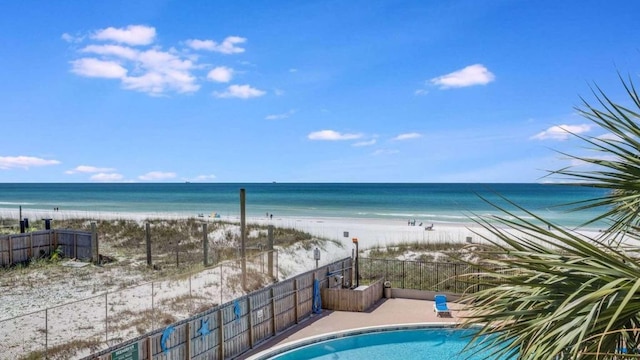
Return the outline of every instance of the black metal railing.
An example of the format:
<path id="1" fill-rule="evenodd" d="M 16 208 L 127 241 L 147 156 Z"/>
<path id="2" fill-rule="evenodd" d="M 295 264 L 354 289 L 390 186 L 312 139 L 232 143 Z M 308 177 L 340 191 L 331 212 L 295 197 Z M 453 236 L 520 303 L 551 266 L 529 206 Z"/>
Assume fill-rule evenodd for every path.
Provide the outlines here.
<path id="1" fill-rule="evenodd" d="M 388 259 L 359 258 L 359 271 L 361 281 L 366 283 L 383 277 L 392 283 L 392 287 L 396 288 L 446 292 L 460 294 L 478 291 L 492 285 L 487 285 L 479 274 L 481 270 L 478 266 L 462 263 L 429 262 Z"/>

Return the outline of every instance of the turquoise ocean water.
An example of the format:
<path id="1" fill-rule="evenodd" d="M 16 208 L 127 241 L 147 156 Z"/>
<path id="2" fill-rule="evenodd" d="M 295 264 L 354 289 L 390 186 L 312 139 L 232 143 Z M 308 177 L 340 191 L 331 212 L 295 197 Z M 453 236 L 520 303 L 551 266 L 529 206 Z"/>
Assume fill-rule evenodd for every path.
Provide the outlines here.
<path id="1" fill-rule="evenodd" d="M 505 205 L 502 196 L 547 219 L 566 226 L 576 226 L 595 215 L 598 211 L 583 213 L 568 212 L 559 205 L 604 195 L 604 190 L 581 187 L 541 184 L 430 183 L 426 184 L 405 183 L 159 183 L 102 184 L 90 183 L 0 183 L 0 208 L 49 209 L 57 207 L 61 210 L 135 213 L 196 215 L 218 213 L 224 216 L 239 216 L 239 193 L 241 188 L 246 189 L 246 214 L 253 217 L 264 216 L 268 213 L 277 216 L 300 217 L 331 217 L 385 219 L 415 219 L 429 223 L 468 222 L 470 216 L 494 214 L 500 213 L 480 197 Z"/>

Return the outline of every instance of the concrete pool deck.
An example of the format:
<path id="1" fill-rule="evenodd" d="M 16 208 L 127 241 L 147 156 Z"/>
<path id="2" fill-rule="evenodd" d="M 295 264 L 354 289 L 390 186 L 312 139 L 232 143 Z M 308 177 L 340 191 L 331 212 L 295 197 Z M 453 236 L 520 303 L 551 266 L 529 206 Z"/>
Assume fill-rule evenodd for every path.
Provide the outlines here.
<path id="1" fill-rule="evenodd" d="M 323 309 L 321 314 L 315 315 L 299 324 L 295 327 L 284 332 L 267 341 L 239 358 L 243 359 L 273 347 L 301 339 L 322 334 L 364 327 L 398 324 L 423 323 L 430 322 L 454 323 L 460 321 L 460 305 L 455 303 L 447 303 L 451 311 L 451 316 L 437 316 L 433 309 L 434 301 L 394 298 L 381 300 L 366 312 L 356 312 L 334 311 Z"/>

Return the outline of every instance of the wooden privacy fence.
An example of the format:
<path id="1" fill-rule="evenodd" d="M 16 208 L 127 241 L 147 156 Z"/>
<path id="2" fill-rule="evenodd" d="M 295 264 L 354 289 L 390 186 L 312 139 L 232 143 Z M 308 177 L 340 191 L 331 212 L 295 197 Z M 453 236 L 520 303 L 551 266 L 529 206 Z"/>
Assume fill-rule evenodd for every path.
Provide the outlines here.
<path id="1" fill-rule="evenodd" d="M 96 233 L 82 231 L 61 229 L 56 229 L 52 230 L 44 230 L 26 233 L 0 236 L 0 266 L 8 266 L 29 261 L 30 259 L 48 256 L 54 251 L 59 248 L 62 252 L 64 257 L 74 258 L 81 260 L 92 260 L 97 237 Z"/>
<path id="2" fill-rule="evenodd" d="M 384 279 L 382 278 L 363 288 L 350 289 L 340 288 L 322 288 L 322 307 L 327 309 L 341 311 L 354 311 L 361 312 L 365 311 L 382 298 L 383 292 L 383 285 Z"/>
<path id="3" fill-rule="evenodd" d="M 344 278 L 351 279 L 352 259 L 346 258 L 269 286 L 203 312 L 190 318 L 172 324 L 139 337 L 104 350 L 84 359 L 109 360 L 126 359 L 165 360 L 189 359 L 194 360 L 219 360 L 237 357 L 263 342 L 312 315 L 314 279 L 320 280 L 321 288 L 337 285 L 333 283 L 328 274 L 339 274 Z"/>

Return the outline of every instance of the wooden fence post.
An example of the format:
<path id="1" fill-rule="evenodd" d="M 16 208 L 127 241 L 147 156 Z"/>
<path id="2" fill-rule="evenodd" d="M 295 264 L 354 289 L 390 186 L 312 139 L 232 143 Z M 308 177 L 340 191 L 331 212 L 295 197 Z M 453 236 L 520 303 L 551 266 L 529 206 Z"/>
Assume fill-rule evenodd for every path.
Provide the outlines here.
<path id="1" fill-rule="evenodd" d="M 29 246 L 27 259 L 31 259 L 33 252 L 33 234 L 31 231 L 29 234 Z"/>
<path id="2" fill-rule="evenodd" d="M 274 289 L 272 286 L 270 290 L 271 300 L 271 304 L 272 320 L 273 336 L 275 336 L 277 331 L 276 313 L 275 308 L 275 294 Z"/>
<path id="3" fill-rule="evenodd" d="M 74 251 L 74 258 L 77 259 L 77 233 L 74 233 L 73 239 L 74 239 L 73 247 Z"/>
<path id="4" fill-rule="evenodd" d="M 296 278 L 293 283 L 294 287 L 294 295 L 295 309 L 294 313 L 295 317 L 295 323 L 298 324 L 299 322 L 299 306 L 298 283 L 298 279 Z"/>
<path id="5" fill-rule="evenodd" d="M 245 189 L 241 187 L 240 192 L 240 220 L 241 242 L 241 257 L 242 279 L 242 290 L 247 292 L 247 280 L 246 257 L 246 243 L 247 239 L 246 228 L 246 206 L 245 208 L 246 196 Z"/>
<path id="6" fill-rule="evenodd" d="M 274 229 L 273 225 L 269 225 L 268 230 L 268 242 L 267 246 L 268 256 L 267 262 L 268 272 L 269 277 L 272 279 L 274 278 L 273 270 L 274 260 L 274 240 L 273 229 Z"/>
<path id="7" fill-rule="evenodd" d="M 208 262 L 209 254 L 208 256 L 209 250 L 208 234 L 207 229 L 207 223 L 203 223 L 203 249 L 204 265 L 206 268 L 209 264 Z"/>
<path id="8" fill-rule="evenodd" d="M 13 244 L 12 237 L 10 236 L 8 237 L 9 257 L 9 265 L 12 265 L 13 263 Z"/>
<path id="9" fill-rule="evenodd" d="M 218 309 L 219 317 L 218 315 L 219 321 L 219 356 L 220 360 L 225 358 L 224 347 L 224 314 L 222 310 L 222 308 Z"/>
<path id="10" fill-rule="evenodd" d="M 146 237 L 146 246 L 147 264 L 150 268 L 152 265 L 151 244 L 150 235 L 150 224 L 146 223 L 145 227 Z"/>
<path id="11" fill-rule="evenodd" d="M 153 356 L 151 336 L 148 336 L 146 339 L 147 355 L 147 356 L 146 360 L 153 360 Z"/>
<path id="12" fill-rule="evenodd" d="M 191 343 L 190 326 L 190 322 L 186 322 L 188 323 L 185 323 L 185 335 L 186 339 L 185 360 L 190 360 L 191 358 Z"/>
<path id="13" fill-rule="evenodd" d="M 250 295 L 248 298 L 248 321 L 249 327 L 248 325 L 249 337 L 249 344 L 251 349 L 253 349 L 254 345 L 253 323 L 252 308 L 252 303 Z"/>
<path id="14" fill-rule="evenodd" d="M 96 223 L 92 221 L 91 226 L 91 248 L 92 260 L 94 264 L 99 264 L 100 260 L 99 257 L 98 238 L 97 234 Z"/>

